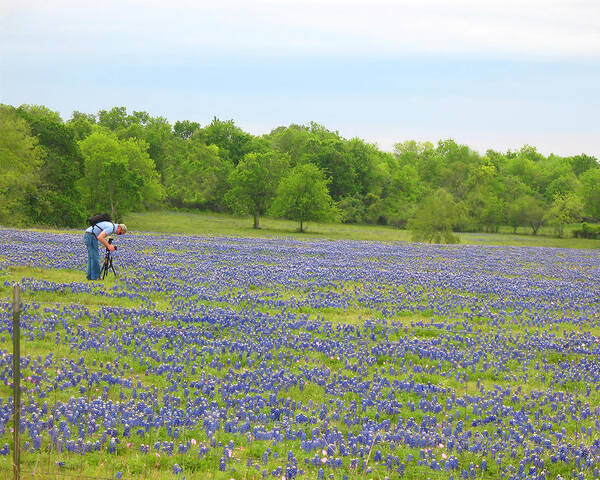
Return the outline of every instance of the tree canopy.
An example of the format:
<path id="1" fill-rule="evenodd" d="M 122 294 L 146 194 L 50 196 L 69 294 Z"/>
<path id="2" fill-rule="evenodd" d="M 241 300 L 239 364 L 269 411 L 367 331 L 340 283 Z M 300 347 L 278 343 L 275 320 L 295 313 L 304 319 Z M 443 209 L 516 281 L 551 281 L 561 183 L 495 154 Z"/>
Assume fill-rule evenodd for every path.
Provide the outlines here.
<path id="1" fill-rule="evenodd" d="M 84 139 L 80 144 L 84 159 L 84 174 L 80 181 L 80 186 L 86 204 L 90 210 L 102 211 L 106 210 L 110 212 L 113 218 L 117 220 L 130 211 L 157 204 L 162 200 L 164 193 L 152 160 L 146 151 L 147 145 L 142 141 L 134 139 L 120 140 L 113 135 L 99 129 Z"/>
<path id="2" fill-rule="evenodd" d="M 299 231 L 303 232 L 305 223 L 309 221 L 333 221 L 337 219 L 338 212 L 328 191 L 327 184 L 329 183 L 324 174 L 316 165 L 309 163 L 295 166 L 280 182 L 271 210 L 274 216 L 281 216 L 299 222 Z"/>
<path id="3" fill-rule="evenodd" d="M 0 221 L 4 224 L 24 224 L 27 220 L 27 207 L 24 201 L 25 196 L 40 183 L 39 169 L 44 160 L 46 153 L 39 145 L 38 139 L 32 135 L 29 125 L 16 112 L 14 108 L 2 105 L 0 110 Z"/>
<path id="4" fill-rule="evenodd" d="M 266 213 L 271 204 L 282 176 L 289 166 L 287 155 L 272 151 L 265 153 L 249 153 L 240 161 L 229 177 L 230 189 L 225 196 L 228 204 L 236 213 L 253 215 L 253 228 L 259 228 L 259 218 Z"/>
<path id="5" fill-rule="evenodd" d="M 458 243 L 458 238 L 453 233 L 454 227 L 460 222 L 460 208 L 453 199 L 450 193 L 442 188 L 438 189 L 423 199 L 418 208 L 416 214 L 409 222 L 409 227 L 413 233 L 413 239 L 417 241 L 426 241 L 432 243 Z"/>
<path id="6" fill-rule="evenodd" d="M 407 140 L 397 143 L 392 153 L 358 138 L 345 139 L 339 132 L 314 122 L 277 127 L 265 135 L 251 135 L 231 120 L 212 119 L 207 125 L 184 119 L 170 123 L 167 119 L 142 111 L 131 111 L 119 106 L 93 113 L 75 111 L 66 122 L 57 113 L 41 105 L 1 106 L 1 110 L 0 191 L 1 224 L 82 225 L 87 215 L 106 209 L 122 215 L 129 211 L 158 207 L 234 212 L 251 216 L 257 228 L 261 217 L 271 212 L 296 218 L 302 223 L 333 218 L 348 223 L 371 223 L 425 231 L 419 223 L 422 213 L 442 197 L 460 213 L 452 224 L 451 231 L 498 231 L 502 225 L 529 229 L 535 235 L 544 224 L 554 227 L 556 234 L 563 235 L 569 222 L 600 220 L 600 167 L 596 158 L 584 153 L 569 157 L 542 154 L 528 144 L 518 150 L 503 152 L 488 150 L 482 154 L 447 138 L 436 143 Z M 315 176 L 315 192 L 321 200 L 311 205 L 315 212 L 299 213 L 304 191 L 298 185 L 307 181 L 298 177 L 298 171 Z"/>

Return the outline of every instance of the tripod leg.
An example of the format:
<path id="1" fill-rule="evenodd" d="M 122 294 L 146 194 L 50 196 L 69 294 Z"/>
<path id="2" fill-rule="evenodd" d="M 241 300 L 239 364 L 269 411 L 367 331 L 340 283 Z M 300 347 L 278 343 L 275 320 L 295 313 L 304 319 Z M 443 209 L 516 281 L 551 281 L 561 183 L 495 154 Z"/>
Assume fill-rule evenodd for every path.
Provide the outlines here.
<path id="1" fill-rule="evenodd" d="M 108 271 L 108 264 L 109 258 L 105 256 L 104 262 L 101 269 L 100 274 L 100 279 L 104 280 Z"/>
<path id="2" fill-rule="evenodd" d="M 109 268 L 112 270 L 115 277 L 118 276 L 118 275 L 114 267 L 112 258 L 111 256 L 109 264 Z"/>

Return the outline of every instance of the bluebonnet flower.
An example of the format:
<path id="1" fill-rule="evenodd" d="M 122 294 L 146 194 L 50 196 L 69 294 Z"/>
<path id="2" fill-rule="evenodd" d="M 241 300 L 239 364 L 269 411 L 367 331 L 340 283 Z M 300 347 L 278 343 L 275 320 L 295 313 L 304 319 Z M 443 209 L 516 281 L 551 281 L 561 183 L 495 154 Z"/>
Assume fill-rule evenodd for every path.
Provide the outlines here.
<path id="1" fill-rule="evenodd" d="M 598 443 L 600 408 L 591 401 L 600 389 L 600 337 L 590 334 L 589 326 L 599 327 L 600 253 L 592 251 L 506 247 L 454 247 L 363 242 L 337 242 L 140 235 L 129 237 L 118 261 L 127 267 L 113 288 L 78 281 L 63 283 L 24 277 L 22 285 L 30 292 L 94 295 L 106 304 L 96 310 L 82 305 L 23 304 L 23 342 L 48 341 L 70 350 L 68 359 L 49 354 L 22 357 L 24 399 L 22 434 L 29 450 L 58 449 L 80 454 L 107 450 L 116 455 L 118 443 L 136 446 L 138 441 L 150 442 L 157 455 L 190 454 L 186 431 L 202 428 L 211 440 L 197 449 L 199 458 L 216 448 L 223 433 L 252 442 L 298 441 L 304 456 L 288 457 L 280 472 L 293 477 L 299 463 L 313 474 L 318 468 L 363 468 L 370 450 L 377 475 L 394 471 L 400 476 L 415 459 L 399 454 L 406 447 L 421 451 L 416 461 L 421 467 L 471 478 L 489 469 L 485 458 L 478 466 L 465 463 L 464 454 L 488 454 L 506 477 L 540 476 L 550 464 L 592 476 L 600 447 Z M 80 257 L 64 248 L 73 241 L 70 235 L 0 229 L 0 273 L 9 266 L 28 265 L 41 268 L 80 269 Z M 373 312 L 350 324 L 333 324 L 316 312 L 343 312 L 348 309 Z M 11 384 L 11 359 L 0 352 L 0 383 Z M 9 428 L 11 404 L 0 401 L 0 432 Z M 298 402 L 290 391 L 320 392 L 307 402 Z M 226 444 L 218 465 L 224 469 L 235 444 Z M 10 339 L 9 321 L 0 324 L 0 334 Z M 266 452 L 260 463 L 277 462 L 275 455 Z M 146 455 L 150 446 L 141 443 L 138 450 Z M 2 320 L 9 310 L 0 308 Z M 10 454 L 6 444 L 0 454 Z M 578 424 L 574 438 L 571 425 Z"/>

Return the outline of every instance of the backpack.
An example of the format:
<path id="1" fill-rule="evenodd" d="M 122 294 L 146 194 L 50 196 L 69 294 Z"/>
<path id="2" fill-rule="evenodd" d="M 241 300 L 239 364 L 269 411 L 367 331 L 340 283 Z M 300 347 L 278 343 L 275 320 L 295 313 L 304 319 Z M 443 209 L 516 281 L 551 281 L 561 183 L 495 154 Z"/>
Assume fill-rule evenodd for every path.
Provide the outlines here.
<path id="1" fill-rule="evenodd" d="M 103 213 L 101 214 L 97 214 L 93 215 L 87 219 L 87 222 L 89 226 L 94 226 L 99 223 L 105 221 L 113 223 L 112 222 L 111 216 L 107 213 Z"/>

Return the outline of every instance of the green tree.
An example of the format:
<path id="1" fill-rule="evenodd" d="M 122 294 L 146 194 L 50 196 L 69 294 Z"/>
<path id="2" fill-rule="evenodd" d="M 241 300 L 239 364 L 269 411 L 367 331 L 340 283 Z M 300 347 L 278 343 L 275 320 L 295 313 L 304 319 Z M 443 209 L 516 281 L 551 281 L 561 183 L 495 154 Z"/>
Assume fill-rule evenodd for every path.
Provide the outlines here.
<path id="1" fill-rule="evenodd" d="M 521 212 L 523 210 L 518 200 L 527 195 L 532 195 L 532 190 L 518 177 L 504 172 L 499 178 L 502 185 L 502 189 L 501 198 L 505 207 L 506 222 L 513 228 L 513 232 L 516 233 L 518 227 L 526 225 L 523 220 Z"/>
<path id="2" fill-rule="evenodd" d="M 127 167 L 133 172 L 141 178 L 141 196 L 140 198 L 143 208 L 155 208 L 160 205 L 165 196 L 164 188 L 160 181 L 160 177 L 155 167 L 155 163 L 148 153 L 149 146 L 146 142 L 134 139 L 120 140 L 121 150 L 127 161 Z"/>
<path id="3" fill-rule="evenodd" d="M 562 196 L 564 197 L 576 192 L 580 186 L 580 182 L 574 173 L 570 172 L 563 174 L 553 175 L 545 190 L 545 198 L 553 199 L 558 195 Z"/>
<path id="4" fill-rule="evenodd" d="M 517 233 L 517 228 L 523 225 L 522 216 L 522 211 L 520 206 L 517 201 L 512 201 L 514 202 L 508 204 L 506 208 L 506 218 L 507 224 L 513 228 L 513 233 Z"/>
<path id="5" fill-rule="evenodd" d="M 363 223 L 365 216 L 365 206 L 362 200 L 359 196 L 349 196 L 341 199 L 337 204 L 337 206 L 340 212 L 340 216 L 342 223 Z"/>
<path id="6" fill-rule="evenodd" d="M 353 155 L 349 154 L 344 140 L 335 132 L 330 132 L 325 127 L 311 123 L 310 138 L 306 146 L 307 151 L 302 158 L 302 162 L 309 162 L 318 166 L 329 179 L 329 190 L 333 199 L 337 201 L 344 197 L 353 195 L 359 193 L 358 177 L 355 164 L 353 160 Z"/>
<path id="7" fill-rule="evenodd" d="M 379 151 L 376 145 L 367 143 L 358 138 L 353 138 L 345 142 L 344 147 L 353 171 L 352 178 L 353 183 L 352 190 L 360 195 L 364 195 L 371 191 L 372 186 L 377 183 L 376 172 L 376 165 L 385 161 L 383 157 L 388 156 L 393 158 L 390 154 Z"/>
<path id="8" fill-rule="evenodd" d="M 363 200 L 365 208 L 364 218 L 366 223 L 371 224 L 378 224 L 383 225 L 387 223 L 387 213 L 388 215 L 386 200 L 381 198 L 380 196 L 373 193 L 368 193 Z"/>
<path id="9" fill-rule="evenodd" d="M 32 133 L 38 138 L 40 147 L 44 149 L 46 153 L 39 171 L 39 182 L 35 189 L 29 189 L 27 197 L 28 215 L 32 221 L 36 223 L 66 226 L 77 226 L 83 224 L 85 218 L 81 195 L 76 186 L 78 181 L 83 176 L 83 158 L 77 142 L 74 129 L 68 124 L 64 124 L 59 115 L 43 106 L 22 105 L 17 109 L 17 113 L 28 122 Z"/>
<path id="10" fill-rule="evenodd" d="M 518 199 L 515 206 L 520 224 L 523 225 L 529 226 L 532 230 L 533 235 L 537 235 L 538 230 L 544 223 L 544 216 L 546 212 L 544 205 L 541 200 L 540 200 L 533 195 L 525 195 Z"/>
<path id="11" fill-rule="evenodd" d="M 164 181 L 169 201 L 173 206 L 191 208 L 207 208 L 215 210 L 223 210 L 225 205 L 224 197 L 228 187 L 227 180 L 233 168 L 230 161 L 219 156 L 219 148 L 215 145 L 206 145 L 199 137 L 195 136 L 187 141 L 175 142 L 176 149 L 171 150 L 172 157 L 171 162 L 165 170 Z"/>
<path id="12" fill-rule="evenodd" d="M 318 166 L 330 180 L 329 191 L 332 198 L 338 202 L 345 198 L 343 204 L 347 203 L 347 198 L 363 196 L 370 191 L 375 171 L 375 164 L 380 161 L 381 152 L 374 145 L 368 144 L 357 138 L 347 140 L 341 137 L 337 131 L 329 131 L 326 127 L 311 121 L 308 125 L 292 125 L 273 130 L 266 138 L 274 149 L 288 154 L 290 158 L 290 163 L 292 167 L 302 163 L 312 163 Z"/>
<path id="13" fill-rule="evenodd" d="M 500 198 L 487 186 L 483 186 L 471 191 L 467 196 L 466 203 L 468 206 L 469 220 L 472 226 L 474 225 L 476 230 L 484 229 L 490 232 L 497 232 L 500 226 L 505 220 L 505 206 L 504 201 Z"/>
<path id="14" fill-rule="evenodd" d="M 122 219 L 123 215 L 130 211 L 135 210 L 141 207 L 143 197 L 142 192 L 144 185 L 141 175 L 136 171 L 130 168 L 126 158 L 111 158 L 102 163 L 97 171 L 97 188 L 102 191 L 102 195 L 96 195 L 94 204 L 99 211 L 109 209 L 113 218 L 117 221 Z"/>
<path id="15" fill-rule="evenodd" d="M 168 159 L 167 154 L 168 150 L 168 146 L 172 136 L 172 129 L 170 123 L 163 117 L 149 117 L 145 122 L 141 137 L 147 142 L 148 146 L 147 152 L 154 163 L 157 171 L 162 178 Z"/>
<path id="16" fill-rule="evenodd" d="M 580 177 L 582 197 L 584 201 L 585 210 L 588 215 L 597 219 L 600 219 L 600 169 L 596 168 L 592 168 L 587 171 Z"/>
<path id="17" fill-rule="evenodd" d="M 125 107 L 115 107 L 108 111 L 104 110 L 98 112 L 98 125 L 113 132 L 120 140 L 134 139 L 141 140 L 147 143 L 146 151 L 154 163 L 155 167 L 161 178 L 164 176 L 165 164 L 168 160 L 168 156 L 169 144 L 173 136 L 173 130 L 167 119 L 163 117 L 152 117 L 148 112 L 142 111 L 134 111 L 129 115 Z"/>
<path id="18" fill-rule="evenodd" d="M 82 192 L 84 192 L 88 208 L 93 211 L 109 210 L 113 217 L 117 220 L 130 211 L 156 205 L 163 199 L 164 193 L 152 160 L 146 152 L 147 144 L 136 139 L 120 140 L 112 134 L 97 130 L 79 143 L 84 157 L 85 169 L 85 174 L 81 182 Z"/>
<path id="19" fill-rule="evenodd" d="M 100 110 L 97 115 L 97 122 L 100 126 L 108 129 L 116 133 L 120 131 L 128 128 L 134 123 L 139 123 L 135 116 L 129 115 L 128 116 L 126 107 L 114 107 L 110 110 Z"/>
<path id="20" fill-rule="evenodd" d="M 531 227 L 534 235 L 537 234 L 538 229 L 544 222 L 545 209 L 543 204 L 535 195 L 528 193 L 523 193 L 518 196 L 508 203 L 506 207 L 507 223 L 513 227 L 513 232 L 516 232 L 518 227 Z"/>
<path id="21" fill-rule="evenodd" d="M 493 160 L 488 157 L 478 158 L 478 159 L 470 164 L 468 174 L 465 178 L 465 191 L 464 204 L 466 205 L 468 214 L 467 220 L 468 228 L 477 230 L 482 229 L 489 231 L 496 232 L 505 219 L 505 204 L 502 196 L 504 192 L 504 186 L 500 180 L 497 167 Z"/>
<path id="22" fill-rule="evenodd" d="M 402 142 L 394 144 L 394 155 L 401 166 L 409 165 L 417 169 L 420 173 L 424 173 L 428 168 L 422 164 L 433 156 L 435 146 L 430 142 L 417 142 L 413 140 Z M 436 170 L 440 167 L 437 165 L 432 165 L 433 170 Z M 436 177 L 438 173 L 430 175 Z"/>
<path id="23" fill-rule="evenodd" d="M 563 236 L 565 226 L 580 220 L 583 212 L 583 203 L 579 197 L 575 194 L 571 193 L 566 195 L 560 194 L 556 194 L 552 205 L 544 217 L 545 222 L 553 226 L 555 231 L 559 237 Z"/>
<path id="24" fill-rule="evenodd" d="M 441 176 L 439 179 L 439 184 L 432 184 L 433 189 L 440 186 L 450 193 L 457 200 L 463 200 L 469 191 L 469 184 L 468 179 L 471 171 L 487 167 L 495 171 L 494 165 L 488 165 L 480 158 L 478 154 L 465 145 L 459 145 L 454 140 L 448 139 L 439 142 L 434 154 L 438 158 L 441 165 Z"/>
<path id="25" fill-rule="evenodd" d="M 416 241 L 426 241 L 432 243 L 458 243 L 459 239 L 453 232 L 454 226 L 459 223 L 461 214 L 460 209 L 451 194 L 441 187 L 431 194 L 425 197 L 418 207 L 415 216 L 408 221 L 408 229 L 412 231 L 412 238 Z"/>
<path id="26" fill-rule="evenodd" d="M 569 159 L 557 156 L 553 154 L 546 159 L 537 164 L 537 168 L 538 174 L 535 183 L 535 188 L 543 197 L 547 203 L 552 203 L 554 197 L 558 194 L 563 196 L 575 191 L 578 186 L 578 180 L 573 170 Z"/>
<path id="27" fill-rule="evenodd" d="M 285 217 L 300 222 L 300 232 L 303 232 L 304 224 L 309 221 L 334 221 L 338 218 L 339 214 L 327 189 L 328 181 L 323 173 L 316 165 L 308 163 L 299 165 L 293 168 L 281 181 L 271 208 L 272 215 Z"/>
<path id="28" fill-rule="evenodd" d="M 430 142 L 417 142 L 414 140 L 409 140 L 404 142 L 399 142 L 394 145 L 394 152 L 396 156 L 401 157 L 405 155 L 409 156 L 407 159 L 409 163 L 413 163 L 416 158 L 425 154 L 425 153 L 434 149 L 434 145 Z"/>
<path id="29" fill-rule="evenodd" d="M 282 126 L 275 129 L 265 136 L 270 144 L 272 149 L 288 155 L 290 159 L 290 166 L 293 167 L 300 163 L 302 158 L 307 153 L 307 146 L 310 136 L 309 127 L 301 125 L 293 124 L 287 127 Z"/>
<path id="30" fill-rule="evenodd" d="M 531 153 L 528 149 L 529 154 L 523 152 L 507 159 L 506 173 L 516 177 L 530 189 L 533 191 L 538 191 L 537 186 L 538 180 L 540 173 L 539 163 L 536 163 L 531 157 Z"/>
<path id="31" fill-rule="evenodd" d="M 200 124 L 197 122 L 193 122 L 186 120 L 182 121 L 176 121 L 173 127 L 174 134 L 181 138 L 185 139 L 189 139 L 196 131 L 200 129 Z"/>
<path id="32" fill-rule="evenodd" d="M 225 199 L 228 204 L 236 213 L 253 215 L 253 228 L 259 228 L 259 218 L 266 213 L 275 195 L 280 179 L 289 166 L 288 156 L 276 152 L 269 152 L 267 153 L 252 153 L 246 154 L 229 176 L 229 181 L 231 188 L 226 194 Z"/>
<path id="33" fill-rule="evenodd" d="M 0 164 L 0 223 L 7 225 L 26 223 L 27 219 L 25 209 L 24 197 L 29 188 L 35 188 L 39 181 L 39 169 L 43 162 L 46 152 L 38 144 L 38 139 L 32 135 L 27 122 L 20 117 L 12 106 L 0 105 Z"/>
<path id="34" fill-rule="evenodd" d="M 209 125 L 198 131 L 200 137 L 205 143 L 209 145 L 213 144 L 219 147 L 219 155 L 225 160 L 229 160 L 235 167 L 244 156 L 251 151 L 252 143 L 252 136 L 236 126 L 233 120 L 222 121 L 215 117 Z"/>
<path id="35" fill-rule="evenodd" d="M 73 111 L 71 118 L 66 122 L 73 130 L 76 141 L 80 141 L 92 133 L 93 127 L 96 123 L 96 119 L 95 115 L 91 114 L 87 114 L 77 111 Z"/>
<path id="36" fill-rule="evenodd" d="M 583 154 L 571 157 L 568 159 L 571 165 L 572 169 L 576 176 L 580 176 L 587 171 L 591 169 L 596 169 L 600 168 L 600 165 L 595 157 L 590 156 Z"/>

